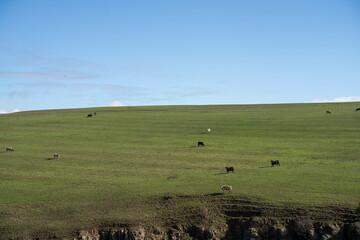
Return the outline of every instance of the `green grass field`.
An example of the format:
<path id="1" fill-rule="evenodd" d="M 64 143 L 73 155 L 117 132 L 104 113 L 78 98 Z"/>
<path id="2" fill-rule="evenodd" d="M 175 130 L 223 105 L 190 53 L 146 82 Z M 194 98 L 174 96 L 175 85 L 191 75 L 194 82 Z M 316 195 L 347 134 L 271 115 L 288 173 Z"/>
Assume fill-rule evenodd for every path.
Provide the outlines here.
<path id="1" fill-rule="evenodd" d="M 32 236 L 55 232 L 62 236 L 69 236 L 81 228 L 120 223 L 137 224 L 157 224 L 158 216 L 166 216 L 167 212 L 158 205 L 158 200 L 165 196 L 189 196 L 198 199 L 235 198 L 245 198 L 281 206 L 299 206 L 305 208 L 316 206 L 329 206 L 333 205 L 356 208 L 360 201 L 360 112 L 355 111 L 360 103 L 331 103 L 325 104 L 236 105 L 216 106 L 109 107 L 105 108 L 19 112 L 0 116 L 0 230 L 1 238 Z M 202 203 L 185 200 L 177 203 L 173 215 L 177 213 L 177 209 L 185 209 Z M 221 195 L 219 185 L 232 184 L 233 193 Z M 224 166 L 233 166 L 236 172 L 227 174 Z M 271 167 L 270 160 L 280 160 L 281 166 Z M 98 115 L 87 119 L 87 114 L 96 111 Z M 205 147 L 197 147 L 197 141 L 204 141 Z M 61 153 L 61 158 L 53 159 L 54 152 Z M 5 152 L 7 146 L 13 147 L 15 152 Z M 202 134 L 207 127 L 213 129 L 210 133 Z M 329 109 L 333 114 L 324 114 Z"/>

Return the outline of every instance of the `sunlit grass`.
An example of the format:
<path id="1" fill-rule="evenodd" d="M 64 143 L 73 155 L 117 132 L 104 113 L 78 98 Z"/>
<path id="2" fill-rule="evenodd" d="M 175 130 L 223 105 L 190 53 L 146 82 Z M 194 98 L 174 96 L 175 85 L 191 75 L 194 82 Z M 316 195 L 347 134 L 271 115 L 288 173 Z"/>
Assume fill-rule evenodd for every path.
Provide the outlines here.
<path id="1" fill-rule="evenodd" d="M 293 204 L 304 206 L 337 204 L 357 207 L 360 197 L 359 178 L 360 137 L 360 113 L 354 110 L 360 103 L 252 105 L 240 106 L 190 106 L 122 107 L 24 112 L 0 116 L 0 145 L 3 150 L 0 154 L 0 231 L 14 237 L 41 229 L 51 231 L 70 232 L 80 228 L 110 221 L 135 222 L 145 216 L 150 219 L 157 215 L 155 199 L 167 195 L 209 196 L 221 192 L 220 185 L 227 184 L 234 186 L 232 196 L 253 198 L 277 204 Z M 270 160 L 280 160 L 281 167 L 270 167 Z M 234 166 L 236 172 L 226 174 L 225 166 Z M 52 159 L 54 151 L 62 154 L 60 159 Z M 16 152 L 5 152 L 6 145 L 13 147 Z M 98 115 L 86 119 L 87 114 L 96 111 Z M 197 147 L 197 141 L 203 141 L 206 147 Z M 203 134 L 206 128 L 212 128 L 211 133 Z M 329 108 L 334 114 L 324 114 Z"/>

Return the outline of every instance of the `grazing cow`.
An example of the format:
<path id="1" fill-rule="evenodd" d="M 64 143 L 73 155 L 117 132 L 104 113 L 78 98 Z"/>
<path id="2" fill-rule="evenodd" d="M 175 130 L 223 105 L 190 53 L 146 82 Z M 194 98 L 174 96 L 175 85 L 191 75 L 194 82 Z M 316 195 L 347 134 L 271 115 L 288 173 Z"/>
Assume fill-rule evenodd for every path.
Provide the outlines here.
<path id="1" fill-rule="evenodd" d="M 223 185 L 219 187 L 224 191 L 222 192 L 226 191 L 229 191 L 230 194 L 232 190 L 232 186 L 227 185 Z"/>
<path id="2" fill-rule="evenodd" d="M 58 153 L 54 153 L 54 160 L 56 158 L 60 158 L 60 154 Z"/>
<path id="3" fill-rule="evenodd" d="M 13 151 L 15 150 L 11 147 L 6 147 L 6 152 L 9 151 Z"/>
<path id="4" fill-rule="evenodd" d="M 205 146 L 203 142 L 198 142 L 198 146 Z"/>
<path id="5" fill-rule="evenodd" d="M 360 111 L 360 108 L 357 108 L 356 111 Z"/>
<path id="6" fill-rule="evenodd" d="M 225 166 L 227 173 L 232 172 L 234 172 L 234 167 L 226 167 Z"/>
<path id="7" fill-rule="evenodd" d="M 333 112 L 329 111 L 326 111 L 326 114 L 331 114 Z"/>
<path id="8" fill-rule="evenodd" d="M 87 118 L 88 117 L 92 117 L 93 115 L 92 114 L 88 114 Z"/>
<path id="9" fill-rule="evenodd" d="M 271 164 L 272 166 L 276 165 L 280 166 L 279 160 L 271 160 Z"/>
<path id="10" fill-rule="evenodd" d="M 211 129 L 209 128 L 205 130 L 207 131 L 205 132 L 210 133 L 211 131 Z"/>

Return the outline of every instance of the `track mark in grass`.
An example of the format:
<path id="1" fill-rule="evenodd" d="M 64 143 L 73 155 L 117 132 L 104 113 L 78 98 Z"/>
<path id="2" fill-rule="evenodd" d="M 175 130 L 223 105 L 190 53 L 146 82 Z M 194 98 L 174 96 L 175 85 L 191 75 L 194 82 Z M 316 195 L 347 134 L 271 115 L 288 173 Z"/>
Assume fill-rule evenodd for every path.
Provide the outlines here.
<path id="1" fill-rule="evenodd" d="M 261 168 L 271 168 L 273 166 L 260 166 L 262 167 L 258 167 Z"/>
<path id="2" fill-rule="evenodd" d="M 172 180 L 177 178 L 179 176 L 175 175 L 173 175 L 168 177 L 167 176 L 167 180 Z"/>
<path id="3" fill-rule="evenodd" d="M 222 173 L 217 173 L 213 175 L 220 175 L 229 174 L 224 172 Z"/>

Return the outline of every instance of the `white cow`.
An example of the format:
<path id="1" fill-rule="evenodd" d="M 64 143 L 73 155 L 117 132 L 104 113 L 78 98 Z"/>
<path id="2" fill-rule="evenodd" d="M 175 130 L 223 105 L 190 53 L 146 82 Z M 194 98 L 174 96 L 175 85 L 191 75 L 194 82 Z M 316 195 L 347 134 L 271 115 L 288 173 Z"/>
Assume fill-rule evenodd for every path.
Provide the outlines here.
<path id="1" fill-rule="evenodd" d="M 205 130 L 209 133 L 210 131 L 211 133 L 211 129 L 209 128 Z"/>
<path id="2" fill-rule="evenodd" d="M 222 192 L 227 191 L 231 192 L 232 190 L 232 186 L 227 185 L 223 185 L 219 187 L 224 191 Z"/>
<path id="3" fill-rule="evenodd" d="M 13 151 L 15 150 L 11 147 L 6 147 L 6 151 Z"/>
<path id="4" fill-rule="evenodd" d="M 54 158 L 60 158 L 60 154 L 58 153 L 54 153 Z"/>

